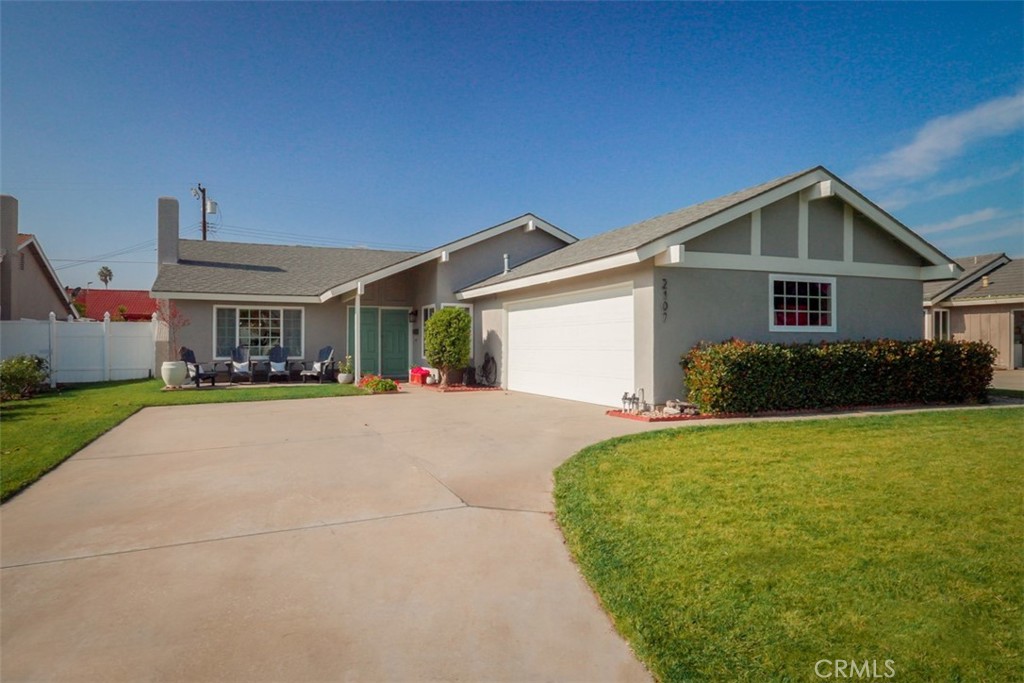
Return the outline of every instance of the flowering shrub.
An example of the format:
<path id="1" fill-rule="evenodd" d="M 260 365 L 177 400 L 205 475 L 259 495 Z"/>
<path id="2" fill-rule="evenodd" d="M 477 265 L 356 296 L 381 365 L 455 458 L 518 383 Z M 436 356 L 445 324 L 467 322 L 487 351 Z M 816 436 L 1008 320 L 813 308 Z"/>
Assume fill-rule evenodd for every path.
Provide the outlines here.
<path id="1" fill-rule="evenodd" d="M 900 341 L 884 339 L 853 342 L 785 344 L 755 343 L 733 340 L 717 344 L 700 343 L 689 351 L 681 361 L 690 400 L 706 413 L 744 412 L 900 403 L 945 403 L 986 402 L 996 350 L 988 343 L 944 341 Z"/>
<path id="2" fill-rule="evenodd" d="M 359 386 L 373 393 L 382 393 L 398 391 L 400 389 L 400 385 L 392 379 L 383 378 L 376 375 L 366 375 L 359 381 Z"/>
<path id="3" fill-rule="evenodd" d="M 429 369 L 422 367 L 412 367 L 409 372 L 411 376 L 429 376 L 431 373 Z"/>

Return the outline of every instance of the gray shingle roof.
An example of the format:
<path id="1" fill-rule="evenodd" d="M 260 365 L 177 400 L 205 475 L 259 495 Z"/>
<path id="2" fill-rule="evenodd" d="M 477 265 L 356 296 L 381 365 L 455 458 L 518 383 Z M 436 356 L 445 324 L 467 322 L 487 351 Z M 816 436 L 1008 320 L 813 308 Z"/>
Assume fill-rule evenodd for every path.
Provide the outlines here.
<path id="1" fill-rule="evenodd" d="M 983 279 L 979 278 L 965 289 L 952 297 L 954 301 L 958 302 L 971 299 L 1014 297 L 1024 296 L 1024 260 L 1018 259 L 1009 262 L 997 268 L 988 274 L 989 287 L 983 287 Z"/>
<path id="2" fill-rule="evenodd" d="M 187 240 L 179 240 L 179 262 L 175 264 L 161 264 L 152 289 L 153 293 L 168 292 L 292 296 L 318 296 L 332 287 L 414 256 L 416 252 L 346 248 L 312 247 Z"/>
<path id="3" fill-rule="evenodd" d="M 953 260 L 965 270 L 955 281 L 944 280 L 924 283 L 923 292 L 924 301 L 928 301 L 948 290 L 954 289 L 975 277 L 977 273 L 985 269 L 994 261 L 1003 257 L 1003 253 L 994 253 L 960 258 Z"/>
<path id="4" fill-rule="evenodd" d="M 815 167 L 705 202 L 681 209 L 584 239 L 515 267 L 508 272 L 489 278 L 464 289 L 466 291 L 572 266 L 631 251 L 657 240 L 680 229 L 716 214 L 744 201 L 751 199 L 821 167 Z"/>

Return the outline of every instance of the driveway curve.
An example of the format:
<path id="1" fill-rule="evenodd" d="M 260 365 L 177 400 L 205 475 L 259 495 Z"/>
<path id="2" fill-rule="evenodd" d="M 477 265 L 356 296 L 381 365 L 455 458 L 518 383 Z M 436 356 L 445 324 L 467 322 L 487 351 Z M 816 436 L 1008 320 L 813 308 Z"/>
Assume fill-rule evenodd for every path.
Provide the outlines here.
<path id="1" fill-rule="evenodd" d="M 148 408 L 81 451 L 2 509 L 2 669 L 3 681 L 643 681 L 651 679 L 613 627 L 568 556 L 552 516 L 552 469 L 582 447 L 603 438 L 646 430 L 650 425 L 605 417 L 601 408 L 578 403 L 503 392 L 444 394 L 414 387 L 402 395 Z"/>

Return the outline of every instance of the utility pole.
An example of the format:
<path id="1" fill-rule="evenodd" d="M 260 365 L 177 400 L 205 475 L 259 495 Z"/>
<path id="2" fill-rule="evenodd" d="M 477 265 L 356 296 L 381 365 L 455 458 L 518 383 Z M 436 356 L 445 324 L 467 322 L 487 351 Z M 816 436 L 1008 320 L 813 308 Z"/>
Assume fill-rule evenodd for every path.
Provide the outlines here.
<path id="1" fill-rule="evenodd" d="M 206 194 L 206 190 L 201 184 L 198 184 L 198 188 L 201 194 L 202 218 L 202 240 L 207 241 L 207 217 Z"/>

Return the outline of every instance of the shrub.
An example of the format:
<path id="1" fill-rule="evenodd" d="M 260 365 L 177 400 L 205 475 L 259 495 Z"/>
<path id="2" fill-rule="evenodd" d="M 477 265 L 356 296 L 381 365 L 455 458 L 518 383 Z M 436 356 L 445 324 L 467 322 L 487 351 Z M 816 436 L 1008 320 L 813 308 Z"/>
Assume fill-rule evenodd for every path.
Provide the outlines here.
<path id="1" fill-rule="evenodd" d="M 366 375 L 359 382 L 360 387 L 366 389 L 372 393 L 380 393 L 393 392 L 399 389 L 398 383 L 391 379 L 383 378 L 376 375 Z"/>
<path id="2" fill-rule="evenodd" d="M 447 385 L 450 371 L 464 369 L 469 364 L 470 352 L 470 338 L 472 322 L 470 315 L 462 308 L 444 308 L 432 315 L 425 325 L 424 338 L 425 356 L 430 365 L 439 369 L 441 377 L 441 386 Z"/>
<path id="3" fill-rule="evenodd" d="M 717 344 L 700 343 L 685 355 L 682 361 L 689 398 L 702 412 L 715 413 L 821 408 L 900 403 L 957 403 L 986 401 L 996 350 L 988 343 L 922 340 L 902 341 L 884 339 L 875 341 L 790 344 L 755 343 L 733 340 Z"/>
<path id="4" fill-rule="evenodd" d="M 18 398 L 27 398 L 36 393 L 49 377 L 48 361 L 38 356 L 28 355 L 20 355 L 3 360 L 0 364 L 0 399 L 7 400 Z"/>

